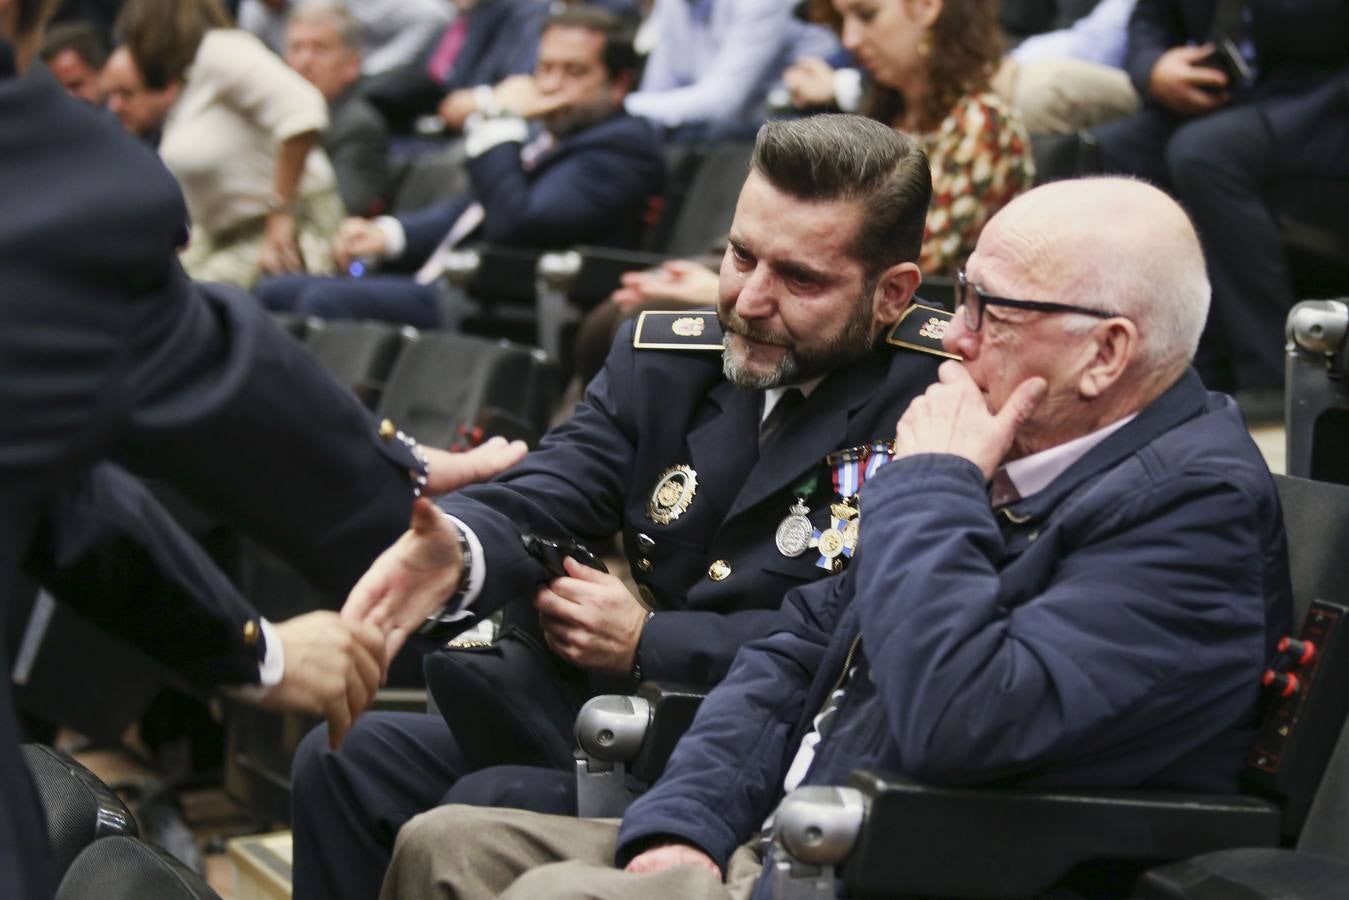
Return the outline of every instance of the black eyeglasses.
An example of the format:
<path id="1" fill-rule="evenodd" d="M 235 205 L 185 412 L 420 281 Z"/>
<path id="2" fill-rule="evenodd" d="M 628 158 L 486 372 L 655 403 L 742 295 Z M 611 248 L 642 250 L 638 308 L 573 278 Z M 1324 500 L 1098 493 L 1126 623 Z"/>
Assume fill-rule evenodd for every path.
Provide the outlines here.
<path id="1" fill-rule="evenodd" d="M 963 311 L 965 325 L 970 332 L 977 332 L 982 328 L 985 306 L 1000 306 L 1049 313 L 1076 313 L 1103 319 L 1118 317 L 1117 313 L 1060 303 L 1005 298 L 988 295 L 967 281 L 965 272 L 962 268 L 957 273 L 955 295 L 956 308 Z"/>

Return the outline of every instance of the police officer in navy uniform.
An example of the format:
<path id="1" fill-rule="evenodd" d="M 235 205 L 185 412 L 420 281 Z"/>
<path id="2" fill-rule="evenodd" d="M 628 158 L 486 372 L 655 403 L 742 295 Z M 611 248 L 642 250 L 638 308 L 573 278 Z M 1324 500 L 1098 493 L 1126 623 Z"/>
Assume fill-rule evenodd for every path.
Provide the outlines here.
<path id="1" fill-rule="evenodd" d="M 590 692 L 632 689 L 641 678 L 709 686 L 724 676 L 739 645 L 770 632 L 784 592 L 842 569 L 849 551 L 847 498 L 862 466 L 829 454 L 889 437 L 906 404 L 935 378 L 945 314 L 913 300 L 920 278 L 916 263 L 930 191 L 928 160 L 912 140 L 872 121 L 844 115 L 764 125 L 739 202 L 722 271 L 718 311 L 651 313 L 620 331 L 607 362 L 571 419 L 548 434 L 535 452 L 502 479 L 461 491 L 435 511 L 419 501 L 412 528 L 361 578 L 343 613 L 410 633 L 440 608 L 486 614 L 512 600 L 530 597 L 557 681 L 578 670 L 584 684 L 575 694 L 537 683 L 536 694 L 564 706 L 567 723 Z M 434 715 L 386 713 L 363 717 L 338 753 L 329 752 L 321 729 L 305 738 L 294 764 L 294 897 L 367 897 L 376 894 L 397 829 L 412 815 L 438 804 L 470 770 L 523 755 L 514 730 L 492 752 L 465 753 L 466 737 Z M 593 545 L 619 532 L 641 597 L 632 595 L 618 578 L 567 560 L 564 577 L 552 579 L 522 545 L 521 533 Z M 428 659 L 428 683 L 447 717 L 470 728 L 475 718 L 496 724 L 519 686 L 509 678 L 471 703 L 436 682 L 447 669 Z M 543 710 L 523 729 L 569 759 L 571 738 Z M 541 790 L 518 801 L 554 809 L 555 794 Z"/>
<path id="2" fill-rule="evenodd" d="M 325 590 L 343 592 L 406 525 L 419 463 L 392 431 L 385 440 L 345 387 L 327 378 L 297 343 L 278 331 L 247 294 L 192 284 L 177 262 L 175 250 L 186 234 L 186 210 L 177 185 L 155 155 L 104 115 L 71 98 L 46 75 L 24 76 L 54 3 L 45 0 L 0 0 L 0 337 L 0 605 L 0 622 L 22 590 L 20 563 L 30 554 L 42 523 L 97 461 L 108 458 L 170 482 L 226 523 L 239 527 L 287 559 Z M 268 702 L 333 715 L 338 737 L 378 684 L 383 634 L 325 612 L 298 628 L 266 625 L 243 604 L 212 605 L 189 590 L 181 601 L 205 604 L 192 613 L 205 629 L 177 628 L 184 618 L 105 614 L 102 623 L 151 645 L 177 642 L 179 658 L 211 655 L 209 680 L 268 683 L 268 659 L 282 667 Z M 39 804 L 18 750 L 18 731 L 9 690 L 0 690 L 0 897 L 21 899 L 50 897 L 55 886 Z M 0 673 L 10 671 L 5 640 L 0 640 Z M 136 500 L 114 490 L 117 503 Z M 123 519 L 135 531 L 145 520 Z"/>

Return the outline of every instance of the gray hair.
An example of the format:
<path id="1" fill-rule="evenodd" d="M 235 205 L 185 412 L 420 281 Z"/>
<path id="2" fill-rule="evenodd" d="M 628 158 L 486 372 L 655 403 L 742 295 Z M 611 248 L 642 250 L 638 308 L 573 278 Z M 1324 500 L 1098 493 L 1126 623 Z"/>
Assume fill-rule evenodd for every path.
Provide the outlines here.
<path id="1" fill-rule="evenodd" d="M 759 129 L 750 166 L 778 191 L 804 201 L 851 201 L 863 206 L 862 224 L 855 239 L 852 254 L 872 276 L 898 263 L 918 261 L 932 189 L 930 166 L 925 153 L 913 138 L 871 119 L 853 115 L 829 114 L 790 120 L 770 121 Z"/>
<path id="2" fill-rule="evenodd" d="M 292 10 L 288 18 L 288 22 L 326 23 L 332 25 L 337 32 L 344 47 L 359 54 L 361 48 L 362 26 L 341 2 L 334 0 L 305 0 Z"/>

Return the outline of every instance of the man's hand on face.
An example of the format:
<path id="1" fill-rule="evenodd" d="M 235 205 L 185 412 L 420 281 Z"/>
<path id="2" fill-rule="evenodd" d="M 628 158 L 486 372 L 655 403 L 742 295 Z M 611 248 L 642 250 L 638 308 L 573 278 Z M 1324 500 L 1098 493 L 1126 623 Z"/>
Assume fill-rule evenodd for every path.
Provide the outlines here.
<path id="1" fill-rule="evenodd" d="M 968 460 L 979 468 L 987 481 L 991 478 L 1011 447 L 1016 434 L 1043 398 L 1047 387 L 1045 379 L 1037 376 L 1021 382 L 997 414 L 991 414 L 980 390 L 960 363 L 948 360 L 939 368 L 939 381 L 928 388 L 923 395 L 913 400 L 897 424 L 895 458 L 928 453 L 952 454 Z"/>
<path id="2" fill-rule="evenodd" d="M 530 75 L 521 74 L 508 77 L 495 86 L 493 93 L 494 101 L 499 107 L 525 119 L 536 118 L 567 106 L 573 99 L 568 93 L 559 91 L 552 94 L 543 94 L 535 78 Z"/>
<path id="3" fill-rule="evenodd" d="M 563 563 L 568 574 L 538 589 L 534 603 L 539 612 L 546 643 L 560 657 L 585 669 L 627 674 L 634 667 L 636 650 L 648 615 L 647 611 L 617 577 L 588 567 L 568 557 Z"/>
<path id="4" fill-rule="evenodd" d="M 1193 116 L 1211 111 L 1229 102 L 1227 75 L 1219 69 L 1200 63 L 1215 52 L 1212 43 L 1196 47 L 1184 46 L 1169 49 L 1155 63 L 1149 75 L 1148 92 L 1162 105 L 1180 114 Z"/>
<path id="5" fill-rule="evenodd" d="M 333 252 L 336 263 L 343 270 L 348 269 L 352 261 L 363 258 L 383 258 L 387 250 L 387 240 L 385 232 L 368 219 L 352 217 L 342 221 L 333 240 Z"/>
<path id="6" fill-rule="evenodd" d="M 344 620 L 372 625 L 384 633 L 386 661 L 392 660 L 406 639 L 449 600 L 458 588 L 463 564 L 457 528 L 425 498 L 419 498 L 413 505 L 410 527 L 398 540 L 381 554 L 353 588 L 341 612 Z"/>
<path id="7" fill-rule="evenodd" d="M 267 691 L 259 705 L 269 709 L 305 712 L 326 717 L 329 727 L 329 742 L 333 749 L 338 748 L 345 734 L 374 697 L 380 683 L 385 661 L 385 641 L 380 630 L 369 624 L 344 620 L 332 611 L 321 610 L 298 616 L 273 626 L 281 641 L 285 664 L 282 680 Z"/>
<path id="8" fill-rule="evenodd" d="M 509 441 L 497 435 L 472 450 L 455 453 L 424 446 L 419 447 L 427 462 L 427 482 L 425 489 L 427 494 L 437 496 L 470 484 L 488 480 L 521 461 L 529 450 L 523 441 Z"/>
<path id="9" fill-rule="evenodd" d="M 672 867 L 682 865 L 692 865 L 706 869 L 722 879 L 722 872 L 712 859 L 702 851 L 690 845 L 678 843 L 671 843 L 654 847 L 645 851 L 632 859 L 625 868 L 625 872 L 636 874 L 647 874 L 659 872 Z"/>

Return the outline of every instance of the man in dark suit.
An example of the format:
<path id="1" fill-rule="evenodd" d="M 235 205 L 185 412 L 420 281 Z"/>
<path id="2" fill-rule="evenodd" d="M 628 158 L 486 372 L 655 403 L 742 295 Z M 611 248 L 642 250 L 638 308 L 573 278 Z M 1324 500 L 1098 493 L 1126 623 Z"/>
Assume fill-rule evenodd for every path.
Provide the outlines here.
<path id="1" fill-rule="evenodd" d="M 403 530 L 415 491 L 409 472 L 421 466 L 401 442 L 383 440 L 348 391 L 325 376 L 297 344 L 276 330 L 246 294 L 192 284 L 177 262 L 176 248 L 185 237 L 186 209 L 174 180 L 155 155 L 108 117 L 71 98 L 50 77 L 22 77 L 36 52 L 50 4 L 39 0 L 0 0 L 0 286 L 0 567 L 0 604 L 15 603 L 23 560 L 50 505 L 96 461 L 113 456 L 131 469 L 165 479 L 227 523 L 249 532 L 327 589 L 344 593 L 375 555 Z M 0 896 L 25 900 L 52 895 L 44 824 L 22 759 L 10 692 L 0 690 Z M 341 730 L 360 709 L 358 685 L 371 681 L 366 661 L 378 660 L 380 634 L 325 616 L 322 630 L 308 629 L 309 646 L 325 634 L 335 638 L 320 654 L 337 665 L 292 668 L 310 686 L 289 704 L 328 712 Z M 303 661 L 308 653 L 281 633 L 274 643 L 255 614 L 218 620 L 233 674 L 245 680 L 280 649 Z M 0 671 L 9 672 L 6 641 L 0 639 Z M 182 640 L 159 624 L 159 641 Z"/>
<path id="2" fill-rule="evenodd" d="M 622 102 L 633 83 L 636 58 L 627 35 L 609 13 L 581 7 L 552 16 L 543 31 L 535 75 L 508 79 L 494 90 L 495 115 L 475 114 L 468 126 L 466 141 L 471 194 L 396 218 L 347 219 L 340 229 L 335 250 L 340 266 L 386 259 L 395 267 L 415 272 L 414 277 L 382 276 L 353 279 L 278 278 L 260 285 L 256 294 L 267 308 L 331 318 L 374 318 L 432 327 L 441 323 L 434 283 L 444 271 L 446 254 L 472 235 L 494 242 L 553 249 L 580 243 L 626 247 L 639 238 L 648 203 L 662 188 L 664 168 L 654 128 L 645 120 L 622 114 Z M 529 119 L 537 120 L 543 128 L 530 137 Z"/>
<path id="3" fill-rule="evenodd" d="M 1126 68 L 1146 105 L 1135 115 L 1096 129 L 1108 170 L 1140 175 L 1172 191 L 1194 217 L 1204 243 L 1215 293 L 1209 324 L 1196 363 L 1210 386 L 1249 396 L 1253 408 L 1277 404 L 1283 381 L 1283 324 L 1295 298 L 1273 206 L 1278 203 L 1278 181 L 1291 178 L 1338 179 L 1349 178 L 1349 7 L 1340 0 L 1242 0 L 1226 4 L 1215 0 L 1139 0 L 1130 22 Z"/>
<path id="4" fill-rule="evenodd" d="M 361 76 L 361 24 L 341 4 L 332 0 L 310 0 L 293 9 L 286 25 L 285 61 L 319 89 L 329 106 L 329 123 L 319 141 L 332 162 L 343 202 L 349 214 L 364 216 L 377 214 L 385 208 L 385 191 L 389 188 L 388 129 L 382 117 L 358 92 L 357 84 Z"/>
<path id="5" fill-rule="evenodd" d="M 840 785 L 854 769 L 892 771 L 934 783 L 1159 788 L 1234 793 L 1252 741 L 1262 673 L 1292 621 L 1286 538 L 1273 481 L 1230 396 L 1206 392 L 1189 363 L 1203 326 L 1209 293 L 1198 236 L 1176 203 L 1155 188 L 1127 179 L 1056 182 L 1020 196 L 988 222 L 958 282 L 957 310 L 943 344 L 964 361 L 943 363 L 939 381 L 909 405 L 895 431 L 895 458 L 862 485 L 860 550 L 842 577 L 789 592 L 771 634 L 745 646 L 724 682 L 709 695 L 656 785 L 629 808 L 622 821 L 561 819 L 511 810 L 449 806 L 415 819 L 402 830 L 383 897 L 410 900 L 422 897 L 769 897 L 772 871 L 753 838 L 784 794 L 801 785 Z"/>
<path id="6" fill-rule="evenodd" d="M 739 646 L 770 631 L 782 593 L 843 568 L 856 462 L 827 457 L 842 448 L 870 448 L 934 376 L 944 313 L 909 303 L 920 278 L 915 264 L 931 189 L 927 160 L 912 140 L 870 119 L 825 116 L 765 125 L 740 199 L 722 267 L 720 310 L 649 313 L 620 332 L 607 362 L 570 420 L 554 429 L 515 473 L 442 505 L 446 518 L 423 507 L 415 528 L 379 560 L 354 591 L 343 613 L 409 631 L 442 605 L 483 615 L 513 600 L 535 599 L 527 617 L 555 675 L 530 683 L 490 682 L 496 696 L 467 708 L 436 679 L 437 664 L 428 663 L 429 683 L 459 725 L 453 734 L 439 715 L 382 715 L 348 740 L 341 755 L 323 751 L 320 730 L 305 739 L 295 761 L 295 897 L 370 897 L 376 892 L 396 830 L 409 816 L 440 803 L 471 770 L 525 754 L 512 735 L 503 734 L 498 747 L 466 753 L 467 728 L 492 727 L 518 708 L 541 749 L 534 758 L 570 760 L 570 718 L 592 692 L 630 691 L 644 678 L 708 685 L 722 678 Z M 641 600 L 614 577 L 567 562 L 566 576 L 555 579 L 521 547 L 521 532 L 594 544 L 620 532 Z M 544 772 L 548 786 L 525 800 L 553 809 L 555 776 L 575 778 L 561 768 Z M 510 691 L 546 698 L 535 707 Z"/>

